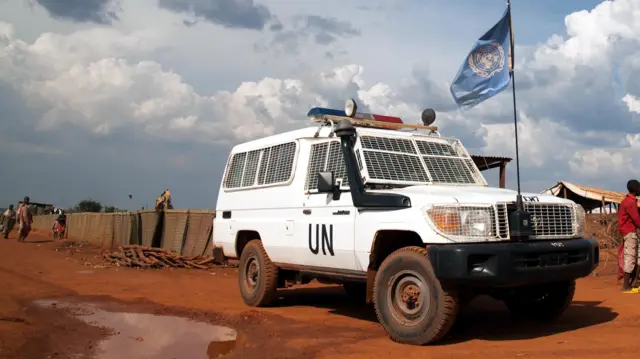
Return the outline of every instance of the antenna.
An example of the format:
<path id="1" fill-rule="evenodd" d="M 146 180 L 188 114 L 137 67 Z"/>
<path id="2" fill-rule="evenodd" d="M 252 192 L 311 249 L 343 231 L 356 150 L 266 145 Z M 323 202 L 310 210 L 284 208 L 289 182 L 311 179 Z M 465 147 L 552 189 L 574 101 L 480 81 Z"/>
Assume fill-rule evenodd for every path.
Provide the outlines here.
<path id="1" fill-rule="evenodd" d="M 517 203 L 518 209 L 523 210 L 523 207 L 521 191 L 520 170 L 519 161 L 519 146 L 518 137 L 517 114 L 516 96 L 515 85 L 514 62 L 514 40 L 511 10 L 511 0 L 508 0 L 509 17 L 510 25 L 510 72 L 512 84 L 513 114 L 515 139 L 516 163 L 517 191 Z"/>
<path id="2" fill-rule="evenodd" d="M 510 51 L 510 60 L 509 67 L 512 85 L 512 90 L 515 140 L 516 162 L 517 192 L 516 202 L 517 210 L 509 215 L 509 227 L 513 237 L 528 237 L 531 233 L 531 214 L 525 211 L 521 192 L 520 177 L 519 152 L 516 99 L 514 66 L 514 42 L 513 27 L 511 9 L 511 0 L 507 0 L 509 16 Z"/>

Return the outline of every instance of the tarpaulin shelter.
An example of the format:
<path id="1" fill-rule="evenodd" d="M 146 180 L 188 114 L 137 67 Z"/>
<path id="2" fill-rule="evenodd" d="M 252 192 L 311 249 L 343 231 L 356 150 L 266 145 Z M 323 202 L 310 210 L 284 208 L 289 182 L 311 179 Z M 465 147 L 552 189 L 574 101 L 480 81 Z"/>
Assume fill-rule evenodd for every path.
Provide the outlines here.
<path id="1" fill-rule="evenodd" d="M 552 187 L 542 192 L 544 194 L 550 194 L 559 197 L 569 199 L 583 206 L 585 211 L 589 212 L 595 209 L 602 208 L 605 213 L 608 205 L 609 209 L 609 213 L 611 213 L 613 208 L 618 209 L 620 203 L 626 195 L 626 192 L 617 192 L 584 186 L 564 181 L 558 182 Z"/>

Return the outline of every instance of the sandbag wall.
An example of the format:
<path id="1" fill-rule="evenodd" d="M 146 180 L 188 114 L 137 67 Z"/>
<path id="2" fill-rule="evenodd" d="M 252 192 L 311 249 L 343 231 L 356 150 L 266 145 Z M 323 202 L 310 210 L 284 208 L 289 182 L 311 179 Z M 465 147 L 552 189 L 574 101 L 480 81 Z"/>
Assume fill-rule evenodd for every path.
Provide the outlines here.
<path id="1" fill-rule="evenodd" d="M 121 245 L 132 244 L 138 244 L 171 250 L 185 256 L 191 256 L 202 255 L 211 256 L 213 252 L 211 242 L 215 210 L 167 210 L 159 213 L 154 210 L 146 210 L 133 213 L 73 213 L 67 215 L 67 237 L 76 240 L 81 240 L 106 249 L 114 249 Z M 49 232 L 52 228 L 56 215 L 34 216 L 33 228 L 40 231 Z"/>
<path id="2" fill-rule="evenodd" d="M 39 216 L 35 216 L 33 217 L 32 228 L 33 229 L 40 231 L 45 231 L 52 230 L 56 215 L 41 215 Z"/>

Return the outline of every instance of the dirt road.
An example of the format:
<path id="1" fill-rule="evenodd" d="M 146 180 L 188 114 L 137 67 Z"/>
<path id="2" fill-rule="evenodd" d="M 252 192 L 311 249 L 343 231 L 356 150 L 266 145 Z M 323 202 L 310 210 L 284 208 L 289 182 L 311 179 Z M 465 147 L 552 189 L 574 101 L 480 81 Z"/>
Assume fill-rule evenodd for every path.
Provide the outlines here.
<path id="1" fill-rule="evenodd" d="M 39 307 L 33 304 L 34 300 L 55 298 L 78 302 L 98 303 L 107 310 L 182 316 L 204 322 L 231 327 L 239 332 L 235 349 L 227 358 L 342 358 L 357 359 L 381 357 L 424 358 L 566 358 L 637 357 L 640 322 L 640 295 L 620 294 L 614 275 L 593 276 L 579 281 L 575 301 L 562 319 L 552 326 L 512 322 L 502 304 L 486 298 L 479 298 L 461 313 L 457 324 L 448 338 L 438 346 L 422 347 L 404 346 L 391 342 L 377 323 L 372 308 L 350 300 L 344 295 L 340 287 L 319 285 L 284 290 L 277 308 L 255 309 L 244 306 L 239 296 L 234 268 L 221 268 L 209 271 L 179 269 L 142 271 L 128 268 L 101 268 L 96 257 L 99 251 L 85 247 L 65 248 L 45 237 L 35 235 L 26 243 L 0 239 L 0 358 L 70 358 L 73 353 L 76 357 L 94 358 L 97 343 L 110 333 L 104 328 L 91 326 L 61 310 Z M 190 351 L 206 352 L 207 348 L 188 347 Z M 608 263 L 612 274 L 615 264 Z"/>

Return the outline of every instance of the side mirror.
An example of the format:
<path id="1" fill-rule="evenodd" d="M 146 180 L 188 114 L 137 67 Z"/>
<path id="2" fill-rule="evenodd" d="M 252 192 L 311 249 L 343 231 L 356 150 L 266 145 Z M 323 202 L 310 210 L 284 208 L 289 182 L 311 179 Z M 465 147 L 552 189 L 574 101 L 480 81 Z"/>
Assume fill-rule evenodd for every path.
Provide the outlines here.
<path id="1" fill-rule="evenodd" d="M 318 192 L 323 193 L 327 193 L 334 192 L 335 188 L 335 182 L 334 173 L 330 171 L 326 172 L 317 172 L 317 180 L 318 184 L 317 186 Z"/>

